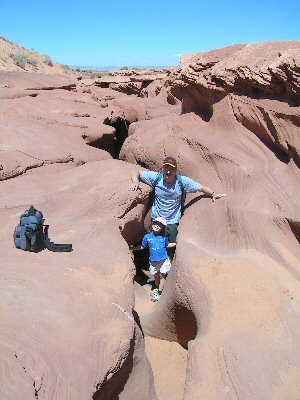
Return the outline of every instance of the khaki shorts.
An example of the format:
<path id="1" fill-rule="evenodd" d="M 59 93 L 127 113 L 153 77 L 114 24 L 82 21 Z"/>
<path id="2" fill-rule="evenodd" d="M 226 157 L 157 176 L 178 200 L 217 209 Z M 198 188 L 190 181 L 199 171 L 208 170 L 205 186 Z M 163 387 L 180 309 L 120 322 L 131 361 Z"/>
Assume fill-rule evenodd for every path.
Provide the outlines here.
<path id="1" fill-rule="evenodd" d="M 171 263 L 169 258 L 167 258 L 164 262 L 159 269 L 159 272 L 150 262 L 150 266 L 149 271 L 152 275 L 154 275 L 158 272 L 165 274 L 169 272 L 171 268 Z"/>

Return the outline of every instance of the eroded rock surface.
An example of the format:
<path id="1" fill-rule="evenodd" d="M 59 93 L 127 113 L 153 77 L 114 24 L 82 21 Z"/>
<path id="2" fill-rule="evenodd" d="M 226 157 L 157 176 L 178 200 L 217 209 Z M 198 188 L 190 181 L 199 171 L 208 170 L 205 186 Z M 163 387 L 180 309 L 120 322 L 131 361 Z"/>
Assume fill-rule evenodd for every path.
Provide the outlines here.
<path id="1" fill-rule="evenodd" d="M 296 84 L 283 81 L 281 85 L 274 81 L 273 64 L 282 71 L 287 64 L 293 81 L 299 67 L 294 65 L 300 46 L 294 42 L 251 45 L 235 48 L 227 54 L 208 60 L 205 68 L 198 68 L 202 55 L 175 74 L 165 85 L 182 100 L 182 115 L 141 122 L 134 132 L 125 142 L 120 154 L 122 159 L 153 169 L 159 169 L 162 159 L 167 155 L 172 155 L 178 159 L 180 173 L 189 176 L 221 193 L 227 193 L 227 197 L 214 203 L 198 195 L 189 196 L 186 210 L 181 222 L 175 261 L 161 300 L 153 312 L 142 317 L 142 325 L 146 333 L 168 340 L 176 340 L 188 347 L 188 367 L 184 399 L 231 399 L 297 399 L 300 392 L 300 365 L 298 361 L 300 317 L 299 308 L 300 242 L 299 175 L 299 95 Z M 223 79 L 224 85 L 214 79 L 215 75 Z M 284 53 L 284 62 L 278 66 Z"/>
<path id="2" fill-rule="evenodd" d="M 184 56 L 181 68 L 173 69 L 127 96 L 128 88 L 144 79 L 131 72 L 123 71 L 120 82 L 116 73 L 108 85 L 99 86 L 99 80 L 85 79 L 65 85 L 60 78 L 50 85 L 50 78 L 35 85 L 20 76 L 1 86 L 0 115 L 0 163 L 1 189 L 0 214 L 1 285 L 4 309 L 1 325 L 1 358 L 3 362 L 0 393 L 2 398 L 81 399 L 152 399 L 156 398 L 151 368 L 144 350 L 144 341 L 134 306 L 138 313 L 144 334 L 179 343 L 187 349 L 189 357 L 183 399 L 298 400 L 300 395 L 300 352 L 299 343 L 300 321 L 300 234 L 299 83 L 299 42 L 273 42 L 234 46 L 209 52 Z M 213 203 L 200 194 L 188 195 L 185 212 L 180 224 L 176 255 L 161 300 L 152 307 L 142 307 L 143 287 L 136 294 L 142 297 L 134 304 L 133 279 L 135 270 L 127 245 L 143 237 L 143 222 L 150 190 L 145 184 L 139 193 L 129 191 L 131 172 L 142 167 L 158 171 L 166 155 L 177 157 L 180 172 L 228 196 Z M 37 254 L 22 252 L 13 247 L 11 236 L 19 216 L 31 203 L 43 211 L 50 226 L 50 237 L 55 242 L 71 242 L 75 248 L 72 254 L 57 254 L 44 251 Z"/>
<path id="3" fill-rule="evenodd" d="M 132 167 L 122 161 L 109 160 L 86 164 L 73 170 L 43 176 L 36 174 L 2 182 L 1 191 L 6 195 L 1 197 L 1 287 L 3 311 L 1 319 L 1 361 L 2 365 L 0 397 L 4 399 L 27 398 L 62 399 L 91 398 L 95 399 L 130 398 L 141 399 L 145 390 L 152 399 L 156 399 L 151 369 L 145 354 L 142 334 L 133 311 L 134 300 L 133 285 L 134 267 L 131 260 L 127 244 L 122 235 L 130 242 L 136 240 L 129 232 L 140 235 L 142 227 L 139 219 L 144 210 L 145 194 L 138 199 L 132 194 L 128 193 L 129 177 Z M 28 253 L 15 249 L 7 232 L 12 232 L 20 214 L 29 201 L 42 210 L 49 226 L 52 241 L 73 243 L 73 253 L 51 253 L 45 250 L 39 253 Z"/>

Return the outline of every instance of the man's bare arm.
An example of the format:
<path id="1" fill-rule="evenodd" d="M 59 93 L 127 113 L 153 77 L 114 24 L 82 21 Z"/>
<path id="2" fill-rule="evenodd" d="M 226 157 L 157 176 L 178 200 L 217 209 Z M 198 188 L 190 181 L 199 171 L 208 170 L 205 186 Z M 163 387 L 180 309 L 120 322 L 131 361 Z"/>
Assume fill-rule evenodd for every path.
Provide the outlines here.
<path id="1" fill-rule="evenodd" d="M 226 196 L 226 194 L 220 194 L 216 193 L 211 189 L 210 188 L 205 186 L 201 186 L 199 192 L 202 192 L 207 195 L 211 197 L 213 202 L 217 199 L 221 198 Z"/>
<path id="2" fill-rule="evenodd" d="M 132 183 L 130 189 L 130 190 L 137 191 L 135 190 L 140 190 L 140 171 L 134 171 L 131 175 L 131 179 Z"/>

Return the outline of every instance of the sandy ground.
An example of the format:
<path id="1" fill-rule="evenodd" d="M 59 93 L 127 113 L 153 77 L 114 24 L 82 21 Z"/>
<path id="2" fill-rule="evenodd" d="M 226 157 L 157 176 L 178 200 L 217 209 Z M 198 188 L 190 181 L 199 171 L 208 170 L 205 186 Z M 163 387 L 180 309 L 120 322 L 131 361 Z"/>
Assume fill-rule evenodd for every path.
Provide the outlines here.
<path id="1" fill-rule="evenodd" d="M 183 397 L 186 375 L 187 357 L 187 351 L 177 343 L 157 339 L 153 337 L 145 336 L 145 350 L 152 367 L 157 395 L 159 400 L 181 400 Z M 150 289 L 139 285 L 135 282 L 135 308 L 139 316 L 152 310 L 157 305 L 149 300 Z"/>

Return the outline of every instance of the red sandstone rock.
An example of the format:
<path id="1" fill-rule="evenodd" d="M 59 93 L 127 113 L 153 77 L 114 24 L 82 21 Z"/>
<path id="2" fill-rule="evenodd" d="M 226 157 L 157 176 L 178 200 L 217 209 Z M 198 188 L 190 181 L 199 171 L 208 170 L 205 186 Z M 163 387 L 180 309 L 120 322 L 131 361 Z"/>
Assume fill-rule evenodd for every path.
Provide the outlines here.
<path id="1" fill-rule="evenodd" d="M 2 73 L 5 78 L 12 81 L 16 90 L 21 87 L 25 89 L 31 86 L 40 87 L 35 97 L 23 95 L 19 98 L 10 99 L 9 88 L 3 90 L 4 97 L 0 102 L 0 119 L 2 123 L 1 152 L 1 163 L 3 167 L 0 173 L 0 179 L 6 179 L 21 174 L 30 169 L 46 165 L 68 163 L 74 166 L 80 163 L 111 158 L 110 154 L 103 150 L 111 150 L 114 134 L 114 128 L 102 125 L 109 112 L 103 112 L 101 107 L 87 95 L 80 95 L 63 89 L 43 90 L 42 77 L 38 73 L 35 80 L 34 74 Z M 82 137 L 89 138 L 91 143 L 96 134 L 99 145 L 98 149 L 86 145 Z M 51 85 L 55 85 L 55 77 L 51 76 L 45 79 L 44 87 L 48 88 L 51 80 Z M 63 82 L 58 78 L 57 88 Z M 16 81 L 12 80 L 15 75 Z M 24 75 L 24 82 L 21 81 Z"/>
<path id="2" fill-rule="evenodd" d="M 37 394 L 45 398 L 81 398 L 110 399 L 118 396 L 125 399 L 155 398 L 152 375 L 144 350 L 141 332 L 133 321 L 133 267 L 126 245 L 141 240 L 143 233 L 143 221 L 150 189 L 145 184 L 138 193 L 128 191 L 130 171 L 145 167 L 158 171 L 164 157 L 171 154 L 177 158 L 180 172 L 228 196 L 215 202 L 198 194 L 188 195 L 185 213 L 180 223 L 176 256 L 161 299 L 158 304 L 144 307 L 148 300 L 144 289 L 140 288 L 135 308 L 139 315 L 144 333 L 163 340 L 177 341 L 188 349 L 188 362 L 184 399 L 282 399 L 295 400 L 299 398 L 300 265 L 299 152 L 299 42 L 275 42 L 235 46 L 185 57 L 181 68 L 173 70 L 165 79 L 151 83 L 137 95 L 131 96 L 89 83 L 77 84 L 75 91 L 55 90 L 32 97 L 26 96 L 0 102 L 1 134 L 1 174 L 31 166 L 31 174 L 1 182 L 0 213 L 1 217 L 0 236 L 3 240 L 1 270 L 4 305 L 0 350 L 5 367 L 1 376 L 1 397 L 30 398 Z M 72 242 L 75 250 L 72 254 L 26 253 L 15 250 L 6 232 L 12 232 L 20 213 L 31 203 L 44 210 L 50 226 L 51 238 L 57 242 Z M 120 152 L 121 161 L 106 159 L 63 171 L 56 166 L 68 166 L 69 156 L 86 161 L 97 159 L 100 150 L 87 146 L 83 138 L 92 145 L 107 135 L 112 138 L 114 129 L 102 123 L 113 125 L 119 137 L 117 121 L 125 121 L 128 134 Z M 38 157 L 55 163 L 48 166 L 32 160 L 35 149 L 29 156 L 19 151 L 41 143 L 39 132 L 43 132 L 43 148 L 38 150 Z M 107 108 L 101 108 L 101 101 L 107 102 Z M 137 75 L 126 72 L 126 79 Z M 57 132 L 52 126 L 65 127 Z M 176 394 L 162 399 L 176 398 Z"/>
<path id="3" fill-rule="evenodd" d="M 134 301 L 132 284 L 134 269 L 124 237 L 129 241 L 134 241 L 141 232 L 142 226 L 140 217 L 143 213 L 147 189 L 137 200 L 135 194 L 129 191 L 131 166 L 121 161 L 109 160 L 84 165 L 73 170 L 43 176 L 36 174 L 2 182 L 0 203 L 1 227 L 1 301 L 4 309 L 1 318 L 1 363 L 4 368 L 1 373 L 0 398 L 32 398 L 36 395 L 42 398 L 71 399 L 93 398 L 98 399 L 126 398 L 141 399 L 147 392 L 147 398 L 156 399 L 151 369 L 145 354 L 141 330 L 134 320 L 133 307 Z M 45 250 L 39 253 L 27 253 L 13 247 L 10 234 L 24 209 L 30 202 L 42 210 L 50 229 L 52 241 L 73 243 L 73 253 L 52 253 Z"/>
<path id="4" fill-rule="evenodd" d="M 298 339 L 300 326 L 299 312 L 300 240 L 299 177 L 299 105 L 297 67 L 291 61 L 300 43 L 248 45 L 234 53 L 232 58 L 223 58 L 203 72 L 192 64 L 169 81 L 171 89 L 181 93 L 184 115 L 139 122 L 125 143 L 120 154 L 124 160 L 158 170 L 164 157 L 174 155 L 179 163 L 179 172 L 189 176 L 219 192 L 227 192 L 227 197 L 213 203 L 194 194 L 187 198 L 187 208 L 180 224 L 176 257 L 161 300 L 152 312 L 141 316 L 142 325 L 146 333 L 162 339 L 178 341 L 188 348 L 188 371 L 184 399 L 206 398 L 211 400 L 236 397 L 243 399 L 285 398 L 296 399 L 299 395 Z M 268 66 L 277 65 L 277 57 L 285 52 L 290 54 L 281 65 L 290 65 L 291 81 L 283 81 L 282 85 L 272 79 L 274 69 Z M 280 382 L 280 387 L 274 384 L 274 375 Z M 250 92 L 255 86 L 259 92 Z M 222 82 L 213 79 L 222 77 Z"/>
<path id="5" fill-rule="evenodd" d="M 149 72 L 141 71 L 117 71 L 104 76 L 100 78 L 95 80 L 95 84 L 103 88 L 108 88 L 130 95 L 135 94 L 140 95 L 145 88 L 150 84 L 157 81 L 162 80 L 166 77 L 166 73 Z"/>

